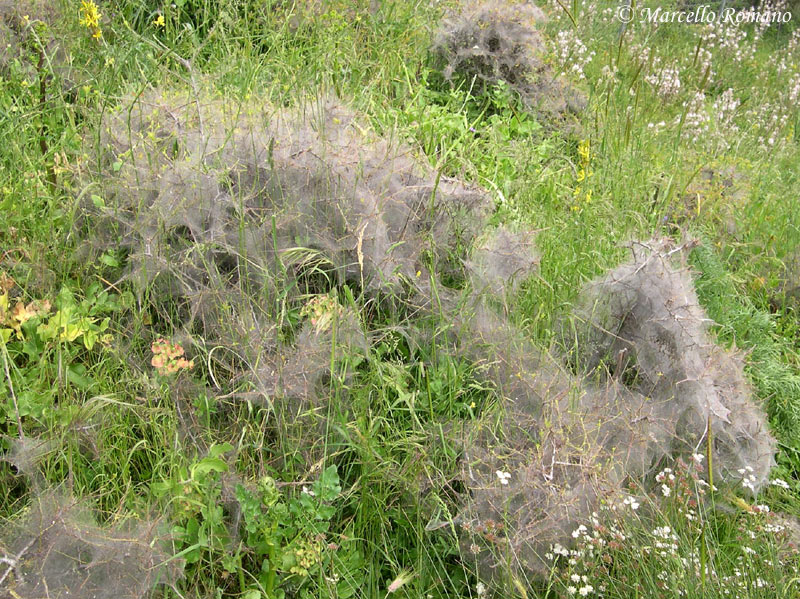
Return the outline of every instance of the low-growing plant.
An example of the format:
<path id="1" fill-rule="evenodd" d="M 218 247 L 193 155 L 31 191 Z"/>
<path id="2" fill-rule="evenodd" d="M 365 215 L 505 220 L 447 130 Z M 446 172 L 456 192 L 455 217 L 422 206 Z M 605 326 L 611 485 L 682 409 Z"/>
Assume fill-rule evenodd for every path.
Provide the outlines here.
<path id="1" fill-rule="evenodd" d="M 255 484 L 237 482 L 237 477 L 230 474 L 224 455 L 234 449 L 230 444 L 212 445 L 206 456 L 187 466 L 178 468 L 171 480 L 152 484 L 154 494 L 171 504 L 175 525 L 173 530 L 181 557 L 187 561 L 189 573 L 209 567 L 215 568 L 221 584 L 231 577 L 243 595 L 248 597 L 283 598 L 289 590 L 293 596 L 350 597 L 360 588 L 356 570 L 363 559 L 347 534 L 336 534 L 331 525 L 342 490 L 336 466 L 332 465 L 322 470 L 318 478 L 306 484 L 283 483 L 266 474 Z"/>
<path id="2" fill-rule="evenodd" d="M 78 298 L 67 285 L 51 300 L 45 299 L 26 301 L 22 299 L 10 300 L 7 291 L 0 296 L 0 340 L 8 386 L 4 388 L 6 399 L 3 406 L 4 421 L 19 424 L 24 417 L 44 425 L 43 416 L 53 407 L 63 388 L 73 386 L 81 392 L 88 392 L 94 384 L 90 369 L 92 361 L 88 356 L 99 347 L 107 347 L 112 338 L 109 328 L 112 315 L 121 311 L 129 296 L 122 297 L 105 290 L 100 283 L 93 283 L 86 289 L 83 299 Z"/>

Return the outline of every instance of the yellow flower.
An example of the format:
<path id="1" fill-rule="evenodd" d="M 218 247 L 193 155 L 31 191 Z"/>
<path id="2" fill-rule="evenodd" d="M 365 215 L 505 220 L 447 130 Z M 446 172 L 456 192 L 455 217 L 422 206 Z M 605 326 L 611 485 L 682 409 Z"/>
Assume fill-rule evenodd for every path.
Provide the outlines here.
<path id="1" fill-rule="evenodd" d="M 582 164 L 586 165 L 590 162 L 591 154 L 591 149 L 590 140 L 583 140 L 579 143 L 578 152 L 581 159 Z"/>
<path id="2" fill-rule="evenodd" d="M 100 13 L 97 4 L 92 0 L 81 0 L 80 11 L 81 17 L 79 23 L 88 29 L 92 30 L 92 37 L 98 39 L 102 36 L 102 32 L 100 28 L 100 19 L 102 15 Z"/>
<path id="3" fill-rule="evenodd" d="M 161 28 L 165 27 L 165 19 L 163 15 L 164 14 L 159 14 L 157 18 L 153 20 L 152 24 L 157 27 L 161 27 Z"/>

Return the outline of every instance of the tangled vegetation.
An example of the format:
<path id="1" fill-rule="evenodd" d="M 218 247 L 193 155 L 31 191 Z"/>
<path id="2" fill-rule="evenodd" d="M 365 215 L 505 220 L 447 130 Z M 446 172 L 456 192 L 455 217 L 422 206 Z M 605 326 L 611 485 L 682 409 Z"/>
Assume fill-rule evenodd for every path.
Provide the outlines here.
<path id="1" fill-rule="evenodd" d="M 797 172 L 799 71 L 790 59 L 800 42 L 795 25 L 618 22 L 609 4 L 319 2 L 61 1 L 0 5 L 2 137 L 0 256 L 0 597 L 14 597 L 467 597 L 794 596 L 798 563 L 800 470 L 800 336 L 792 276 L 800 240 Z M 785 10 L 768 2 L 753 10 Z"/>

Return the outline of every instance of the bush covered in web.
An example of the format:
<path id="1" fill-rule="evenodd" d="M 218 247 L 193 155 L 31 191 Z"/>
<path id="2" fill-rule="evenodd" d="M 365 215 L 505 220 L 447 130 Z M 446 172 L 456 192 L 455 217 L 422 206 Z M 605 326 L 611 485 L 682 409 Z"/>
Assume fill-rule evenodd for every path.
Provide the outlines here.
<path id="1" fill-rule="evenodd" d="M 742 358 L 714 343 L 708 332 L 710 322 L 698 301 L 690 274 L 685 267 L 677 267 L 672 263 L 684 248 L 673 248 L 663 239 L 631 244 L 632 259 L 603 278 L 588 285 L 581 295 L 576 312 L 573 357 L 581 369 L 605 378 L 616 375 L 629 387 L 659 403 L 668 404 L 671 420 L 672 452 L 686 454 L 695 451 L 706 439 L 709 425 L 713 441 L 715 474 L 719 480 L 733 481 L 741 479 L 740 470 L 746 466 L 755 469 L 754 492 L 765 483 L 773 462 L 774 442 L 769 432 L 763 411 L 752 401 L 751 390 L 745 379 Z"/>
<path id="2" fill-rule="evenodd" d="M 491 308 L 485 299 L 476 297 L 468 314 L 453 318 L 460 329 L 458 351 L 476 363 L 478 375 L 492 382 L 501 398 L 499 413 L 483 421 L 467 423 L 461 430 L 464 456 L 461 476 L 470 494 L 457 518 L 462 527 L 461 544 L 463 554 L 487 580 L 511 573 L 526 578 L 546 575 L 552 565 L 546 556 L 552 546 L 571 547 L 575 530 L 603 506 L 622 504 L 627 484 L 643 489 L 658 483 L 654 473 L 665 465 L 703 451 L 710 435 L 715 482 L 738 483 L 753 493 L 766 482 L 775 448 L 762 411 L 752 401 L 739 359 L 713 343 L 705 330 L 708 322 L 698 305 L 689 273 L 673 266 L 669 246 L 659 241 L 634 245 L 634 259 L 586 288 L 580 298 L 575 331 L 570 335 L 572 359 L 580 365 L 576 376 L 557 360 L 525 339 L 524 332 Z"/>
<path id="3" fill-rule="evenodd" d="M 463 461 L 462 476 L 470 496 L 458 518 L 462 525 L 461 550 L 485 578 L 501 578 L 509 570 L 529 578 L 548 574 L 549 565 L 543 556 L 555 542 L 569 547 L 571 532 L 604 502 L 616 501 L 626 480 L 644 480 L 657 460 L 668 453 L 669 439 L 663 427 L 657 425 L 664 416 L 642 395 L 613 382 L 599 387 L 569 373 L 557 360 L 525 339 L 524 332 L 481 304 L 464 324 L 464 352 L 478 364 L 478 373 L 494 384 L 502 400 L 498 415 L 483 421 L 468 423 L 462 430 Z"/>
<path id="4" fill-rule="evenodd" d="M 345 286 L 376 302 L 416 310 L 432 300 L 429 291 L 432 272 L 456 282 L 465 280 L 464 255 L 493 207 L 486 193 L 439 175 L 415 161 L 410 148 L 372 135 L 346 108 L 331 101 L 292 111 L 153 90 L 124 104 L 102 121 L 96 163 L 89 175 L 99 183 L 103 206 L 88 205 L 82 221 L 91 237 L 83 251 L 120 250 L 128 254 L 125 274 L 156 313 L 156 320 L 223 350 L 211 353 L 210 367 L 223 379 L 249 385 L 248 396 L 275 409 L 281 421 L 296 423 L 297 414 L 309 415 L 323 405 L 331 369 L 345 376 L 350 357 L 365 353 L 369 340 L 361 315 L 335 297 Z M 300 314 L 300 321 L 287 318 L 287 308 Z"/>
<path id="5" fill-rule="evenodd" d="M 538 27 L 547 20 L 544 13 L 531 2 L 493 2 L 471 1 L 464 4 L 459 11 L 448 14 L 439 26 L 432 50 L 442 66 L 443 75 L 449 80 L 457 78 L 476 95 L 484 94 L 490 86 L 503 83 L 520 96 L 524 104 L 533 110 L 552 116 L 570 112 L 579 112 L 585 107 L 584 96 L 555 73 L 548 63 L 548 50 Z"/>
<path id="6" fill-rule="evenodd" d="M 6 587 L 21 599 L 81 597 L 104 599 L 136 599 L 144 597 L 158 584 L 174 584 L 181 573 L 180 560 L 167 561 L 170 555 L 161 545 L 165 537 L 156 522 L 140 522 L 131 526 L 120 525 L 109 528 L 98 526 L 86 501 L 53 491 L 39 494 L 28 511 L 26 517 L 3 530 L 7 552 L 12 558 L 14 568 L 12 577 L 5 581 Z"/>
<path id="7" fill-rule="evenodd" d="M 104 526 L 99 524 L 90 500 L 77 498 L 67 491 L 45 487 L 39 467 L 45 455 L 55 447 L 55 442 L 29 438 L 6 439 L 10 446 L 9 452 L 0 458 L 13 464 L 18 472 L 29 479 L 33 498 L 30 504 L 16 520 L 4 522 L 0 532 L 0 589 L 10 592 L 1 596 L 25 599 L 82 597 L 101 599 L 138 599 L 146 596 L 158 585 L 174 585 L 182 574 L 182 560 L 171 556 L 170 536 L 160 520 L 132 520 Z"/>
<path id="8" fill-rule="evenodd" d="M 518 232 L 501 225 L 491 230 L 477 240 L 471 257 L 466 263 L 474 289 L 502 297 L 505 292 L 515 293 L 522 282 L 538 270 L 539 258 L 531 232 Z"/>
<path id="9" fill-rule="evenodd" d="M 488 194 L 419 165 L 409 147 L 373 135 L 363 120 L 332 101 L 292 110 L 151 90 L 104 118 L 92 177 L 100 186 L 98 200 L 87 205 L 83 218 L 93 237 L 85 251 L 106 251 L 120 245 L 128 255 L 124 275 L 140 292 L 141 302 L 156 312 L 155 328 L 168 326 L 211 347 L 206 366 L 211 382 L 272 409 L 285 442 L 311 465 L 324 455 L 328 417 L 334 410 L 348 411 L 345 390 L 356 365 L 371 353 L 374 306 L 387 306 L 403 315 L 405 333 L 424 345 L 425 328 L 415 321 L 436 318 L 448 323 L 441 331 L 452 356 L 473 363 L 475 376 L 495 388 L 499 404 L 491 419 L 456 423 L 451 428 L 461 432 L 463 493 L 458 517 L 462 549 L 487 580 L 507 571 L 534 576 L 548 572 L 544 555 L 552 544 L 570 545 L 572 531 L 603 503 L 620 500 L 625 482 L 648 485 L 656 468 L 698 448 L 711 421 L 716 473 L 721 480 L 735 480 L 744 463 L 754 468 L 752 489 L 764 482 L 774 447 L 759 410 L 751 404 L 739 361 L 710 341 L 689 275 L 672 266 L 669 250 L 660 244 L 634 245 L 634 259 L 583 292 L 574 335 L 573 372 L 547 351 L 534 345 L 504 312 L 502 302 L 539 268 L 532 232 L 486 227 L 492 207 Z"/>

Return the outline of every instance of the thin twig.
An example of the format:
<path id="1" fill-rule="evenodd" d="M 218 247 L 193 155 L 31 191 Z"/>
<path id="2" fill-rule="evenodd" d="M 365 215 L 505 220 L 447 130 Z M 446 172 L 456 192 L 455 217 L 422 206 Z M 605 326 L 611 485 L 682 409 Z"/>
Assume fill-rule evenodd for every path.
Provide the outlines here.
<path id="1" fill-rule="evenodd" d="M 6 570 L 0 578 L 0 585 L 2 585 L 5 580 L 11 572 L 16 567 L 20 560 L 24 555 L 36 541 L 36 537 L 34 537 L 26 544 L 16 556 L 15 558 L 11 559 L 7 557 L 3 558 L 3 561 L 10 564 Z"/>

